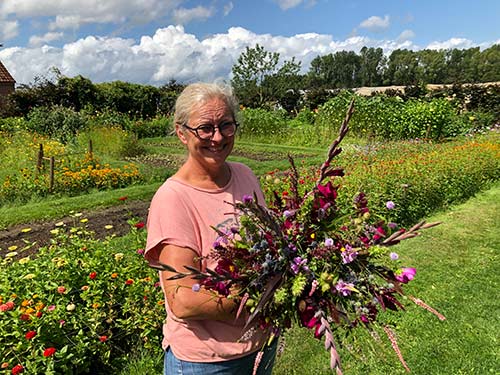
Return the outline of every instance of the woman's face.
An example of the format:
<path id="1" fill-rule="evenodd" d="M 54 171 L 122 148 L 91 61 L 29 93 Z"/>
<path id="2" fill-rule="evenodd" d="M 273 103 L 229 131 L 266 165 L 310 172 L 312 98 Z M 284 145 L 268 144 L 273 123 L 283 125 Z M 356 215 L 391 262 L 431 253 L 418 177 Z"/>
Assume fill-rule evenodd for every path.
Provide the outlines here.
<path id="1" fill-rule="evenodd" d="M 195 159 L 198 163 L 206 168 L 221 167 L 231 152 L 234 144 L 234 135 L 227 137 L 222 136 L 217 127 L 215 133 L 211 139 L 205 140 L 199 139 L 194 132 L 181 126 L 178 130 L 179 139 L 187 146 L 189 157 Z M 194 108 L 186 125 L 193 129 L 203 125 L 211 125 L 216 127 L 224 123 L 235 121 L 231 111 L 223 100 L 219 98 L 213 98 L 204 102 L 200 105 Z"/>

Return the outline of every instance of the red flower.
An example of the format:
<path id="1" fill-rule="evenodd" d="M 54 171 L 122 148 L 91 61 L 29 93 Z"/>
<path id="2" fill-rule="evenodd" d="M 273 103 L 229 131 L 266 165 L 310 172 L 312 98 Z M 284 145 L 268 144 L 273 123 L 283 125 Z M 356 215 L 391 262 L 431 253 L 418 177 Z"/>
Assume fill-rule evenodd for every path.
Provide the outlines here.
<path id="1" fill-rule="evenodd" d="M 38 318 L 41 318 L 43 314 L 43 312 L 42 311 L 38 311 L 36 314 L 37 319 Z"/>
<path id="2" fill-rule="evenodd" d="M 29 314 L 21 314 L 20 319 L 20 320 L 25 321 L 31 320 L 30 319 L 30 318 Z"/>
<path id="3" fill-rule="evenodd" d="M 92 280 L 96 278 L 97 274 L 96 272 L 92 272 L 89 274 L 89 278 L 92 279 Z"/>
<path id="4" fill-rule="evenodd" d="M 25 334 L 25 338 L 28 340 L 30 340 L 34 338 L 37 334 L 37 332 L 35 331 L 29 331 Z"/>
<path id="5" fill-rule="evenodd" d="M 106 342 L 108 340 L 108 336 L 104 335 L 103 335 L 99 337 L 99 341 L 102 342 Z"/>
<path id="6" fill-rule="evenodd" d="M 7 303 L 3 304 L 0 305 L 0 311 L 4 311 L 2 312 L 8 311 L 13 309 L 15 305 L 13 301 L 8 301 Z"/>
<path id="7" fill-rule="evenodd" d="M 128 196 L 121 196 L 123 197 L 119 197 L 118 200 L 123 201 L 127 200 L 128 198 Z"/>
<path id="8" fill-rule="evenodd" d="M 52 347 L 51 347 L 44 349 L 43 356 L 45 357 L 49 357 L 53 356 L 56 352 L 56 348 Z"/>
<path id="9" fill-rule="evenodd" d="M 134 280 L 132 279 L 127 279 L 125 283 L 126 285 L 130 285 L 134 283 Z"/>
<path id="10" fill-rule="evenodd" d="M 136 227 L 134 228 L 141 229 L 145 226 L 145 223 L 143 222 L 138 222 L 140 223 L 136 223 L 134 226 Z"/>
<path id="11" fill-rule="evenodd" d="M 19 365 L 14 366 L 11 371 L 12 374 L 15 375 L 19 374 L 23 372 L 24 372 L 24 367 L 22 365 L 18 364 Z"/>

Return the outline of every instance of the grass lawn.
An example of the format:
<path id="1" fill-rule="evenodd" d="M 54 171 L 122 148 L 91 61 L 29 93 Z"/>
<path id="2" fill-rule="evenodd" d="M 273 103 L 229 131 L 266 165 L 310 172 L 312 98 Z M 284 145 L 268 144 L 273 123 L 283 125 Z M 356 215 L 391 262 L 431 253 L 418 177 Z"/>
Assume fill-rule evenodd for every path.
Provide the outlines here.
<path id="1" fill-rule="evenodd" d="M 393 248 L 408 265 L 417 267 L 417 276 L 407 289 L 407 294 L 415 295 L 445 315 L 448 319 L 442 323 L 435 316 L 407 301 L 407 312 L 399 314 L 386 314 L 385 319 L 394 324 L 400 348 L 407 363 L 414 374 L 499 374 L 499 363 L 500 301 L 498 297 L 500 266 L 498 253 L 500 248 L 500 184 L 497 183 L 492 189 L 480 194 L 461 205 L 454 206 L 445 212 L 434 215 L 427 221 L 443 221 L 442 225 L 424 232 L 423 236 L 406 241 Z M 329 367 L 329 355 L 323 348 L 323 344 L 312 337 L 312 332 L 305 329 L 294 328 L 287 333 L 285 350 L 277 360 L 274 375 L 305 374 L 331 374 Z M 378 343 L 361 330 L 353 338 L 355 347 L 363 347 L 363 351 L 340 349 L 344 375 L 376 374 L 401 374 L 405 373 L 383 332 L 379 331 L 382 343 Z M 126 375 L 160 374 L 162 370 L 162 357 L 142 356 L 138 354 L 120 374 Z"/>

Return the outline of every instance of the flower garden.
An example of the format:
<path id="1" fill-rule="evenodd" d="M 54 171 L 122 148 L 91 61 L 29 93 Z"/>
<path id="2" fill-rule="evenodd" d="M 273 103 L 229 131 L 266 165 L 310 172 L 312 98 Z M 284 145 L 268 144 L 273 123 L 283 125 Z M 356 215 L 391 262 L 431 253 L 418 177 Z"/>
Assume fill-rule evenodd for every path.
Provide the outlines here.
<path id="1" fill-rule="evenodd" d="M 71 220 L 52 224 L 50 244 L 33 253 L 33 243 L 27 242 L 25 248 L 1 244 L 3 278 L 0 282 L 0 373 L 11 374 L 30 373 L 34 374 L 121 373 L 131 362 L 131 353 L 145 356 L 162 368 L 156 359 L 160 355 L 161 325 L 164 314 L 163 297 L 157 282 L 157 272 L 147 267 L 142 257 L 145 238 L 144 218 L 129 217 L 130 232 L 123 236 L 115 236 L 111 230 L 106 238 L 97 239 L 89 229 L 84 206 L 71 207 Z M 368 138 L 360 136 L 365 132 L 374 134 L 376 127 L 366 128 L 368 120 L 360 114 L 355 122 L 357 137 L 346 140 L 343 154 L 335 160 L 347 173 L 338 187 L 337 206 L 350 208 L 357 193 L 363 190 L 369 197 L 371 214 L 408 226 L 442 209 L 446 209 L 494 186 L 500 177 L 500 134 L 492 124 L 473 135 L 449 137 L 444 141 L 419 139 L 431 128 L 433 118 L 424 116 L 416 138 L 405 140 L 398 136 Z M 91 126 L 68 141 L 28 131 L 17 118 L 3 126 L 0 141 L 3 150 L 0 156 L 4 168 L 0 173 L 0 203 L 2 209 L 29 208 L 31 203 L 51 199 L 57 204 L 72 196 L 86 194 L 90 203 L 98 194 L 112 194 L 117 188 L 124 197 L 131 189 L 152 184 L 157 187 L 175 168 L 184 153 L 173 138 L 135 138 L 130 131 L 113 127 Z M 307 127 L 305 120 L 275 120 L 273 113 L 256 114 L 254 110 L 243 110 L 242 117 L 248 117 L 247 127 L 261 120 L 274 122 L 276 138 L 290 132 L 289 143 L 296 141 L 296 146 L 279 144 L 264 145 L 261 138 L 246 135 L 243 127 L 232 160 L 245 162 L 260 176 L 262 187 L 270 201 L 275 190 L 284 198 L 291 193 L 291 175 L 284 154 L 293 153 L 301 178 L 297 183 L 302 194 L 317 180 L 317 166 L 325 154 L 324 143 L 328 128 L 325 124 L 332 122 L 337 102 L 302 117 L 316 118 L 317 127 L 308 127 L 301 144 L 299 130 Z M 36 170 L 36 154 L 39 143 L 44 143 L 45 154 L 60 160 L 56 169 L 54 191 L 48 192 L 47 172 Z M 408 113 L 427 110 L 431 113 L 451 111 L 444 103 L 440 107 L 408 108 Z M 88 138 L 95 140 L 92 158 L 85 152 Z M 165 164 L 153 155 L 167 155 L 177 162 Z M 299 331 L 292 331 L 287 340 L 295 340 L 304 341 Z M 290 369 L 278 360 L 277 373 L 290 373 Z M 124 155 L 127 145 L 138 151 L 135 155 Z M 461 115 L 460 124 L 472 120 Z M 146 194 L 138 198 L 148 200 L 151 188 Z M 442 129 L 457 129 L 450 126 L 440 125 Z M 453 309 L 439 304 L 435 308 Z M 391 210 L 385 205 L 390 200 Z M 386 363 L 395 363 L 384 357 Z M 351 355 L 359 361 L 358 354 Z"/>

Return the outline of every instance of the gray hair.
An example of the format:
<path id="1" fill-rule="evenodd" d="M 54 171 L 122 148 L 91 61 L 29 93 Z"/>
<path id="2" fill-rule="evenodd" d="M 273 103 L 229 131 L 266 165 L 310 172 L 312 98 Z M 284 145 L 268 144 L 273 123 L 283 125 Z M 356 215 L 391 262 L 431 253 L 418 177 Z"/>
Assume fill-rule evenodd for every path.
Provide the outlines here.
<path id="1" fill-rule="evenodd" d="M 201 83 L 194 83 L 187 86 L 184 89 L 177 99 L 175 105 L 174 124 L 182 125 L 186 124 L 192 112 L 196 107 L 213 98 L 218 98 L 224 101 L 235 119 L 238 112 L 239 106 L 236 98 L 230 85 L 218 83 Z"/>

